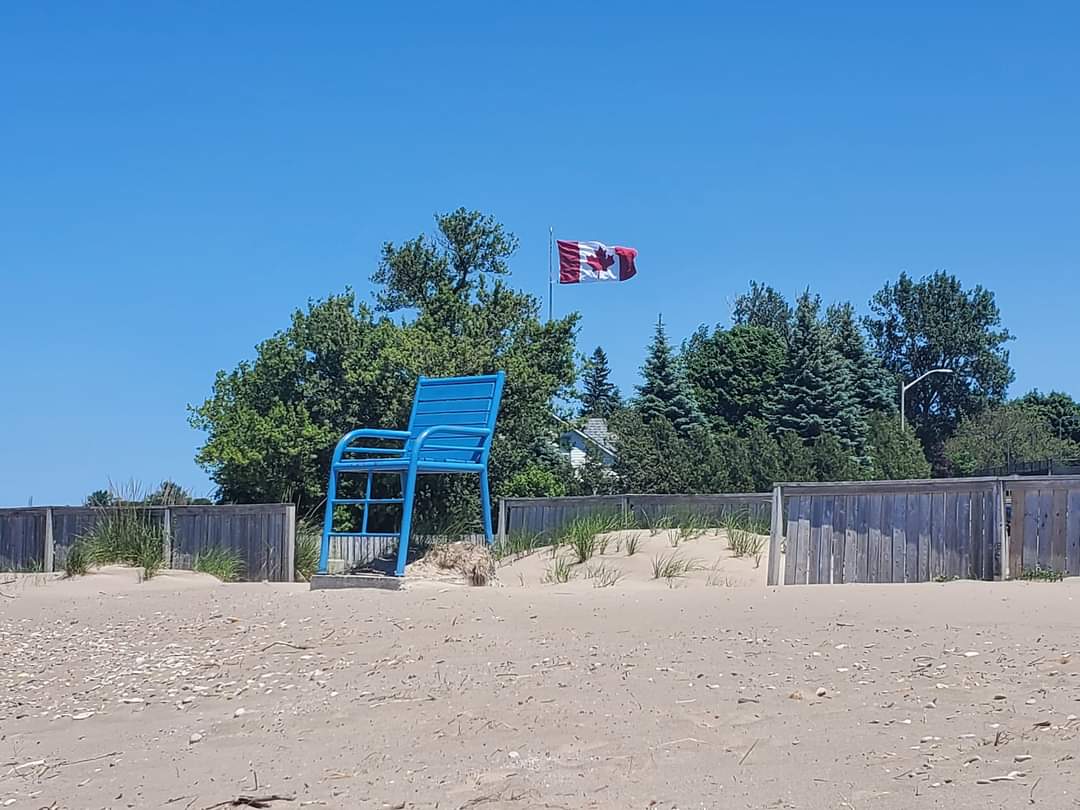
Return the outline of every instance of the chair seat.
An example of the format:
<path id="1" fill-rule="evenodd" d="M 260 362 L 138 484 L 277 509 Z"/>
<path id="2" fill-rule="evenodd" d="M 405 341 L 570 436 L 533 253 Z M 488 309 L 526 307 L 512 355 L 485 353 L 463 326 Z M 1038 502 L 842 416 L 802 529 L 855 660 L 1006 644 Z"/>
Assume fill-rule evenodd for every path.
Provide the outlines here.
<path id="1" fill-rule="evenodd" d="M 390 472 L 399 471 L 404 472 L 408 470 L 409 464 L 408 459 L 400 458 L 375 458 L 340 461 L 333 466 L 337 470 L 369 471 Z M 486 467 L 479 463 L 419 458 L 417 470 L 418 474 L 428 474 L 454 472 L 482 472 Z"/>

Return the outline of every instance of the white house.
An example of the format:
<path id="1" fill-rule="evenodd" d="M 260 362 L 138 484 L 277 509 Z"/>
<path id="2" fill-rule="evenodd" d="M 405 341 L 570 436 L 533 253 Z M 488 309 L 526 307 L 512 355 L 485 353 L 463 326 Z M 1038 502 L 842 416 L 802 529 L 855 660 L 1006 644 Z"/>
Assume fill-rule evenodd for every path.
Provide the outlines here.
<path id="1" fill-rule="evenodd" d="M 615 441 L 604 418 L 588 418 L 582 427 L 576 427 L 560 419 L 565 428 L 560 437 L 560 443 L 568 453 L 572 467 L 576 469 L 585 464 L 587 451 L 590 447 L 598 453 L 603 467 L 608 468 L 612 467 L 617 457 L 617 453 L 613 448 Z"/>

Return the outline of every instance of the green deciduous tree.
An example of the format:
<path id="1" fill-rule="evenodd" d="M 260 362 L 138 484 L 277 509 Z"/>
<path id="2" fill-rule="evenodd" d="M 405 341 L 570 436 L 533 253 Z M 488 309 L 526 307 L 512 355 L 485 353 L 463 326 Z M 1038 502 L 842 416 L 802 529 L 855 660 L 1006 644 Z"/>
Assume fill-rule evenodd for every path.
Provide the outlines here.
<path id="1" fill-rule="evenodd" d="M 751 281 L 749 291 L 738 296 L 733 307 L 732 318 L 734 325 L 758 326 L 770 329 L 785 339 L 788 337 L 793 321 L 793 310 L 786 298 L 770 286 L 756 281 Z"/>
<path id="2" fill-rule="evenodd" d="M 871 300 L 872 315 L 863 319 L 875 351 L 888 371 L 907 382 L 934 368 L 946 367 L 955 373 L 948 375 L 933 375 L 907 392 L 905 412 L 932 461 L 939 461 L 945 440 L 951 436 L 963 419 L 973 417 L 991 405 L 1002 403 L 1013 376 L 1006 344 L 1012 337 L 1001 325 L 1000 314 L 992 293 L 979 285 L 966 291 L 956 277 L 941 271 L 916 281 L 903 272 L 895 284 L 886 284 Z"/>
<path id="3" fill-rule="evenodd" d="M 998 467 L 1008 468 L 1013 464 L 1079 456 L 1077 444 L 1057 436 L 1048 419 L 1036 409 L 1018 402 L 987 409 L 961 422 L 956 432 L 945 444 L 944 452 L 955 473 L 967 474 Z"/>
<path id="4" fill-rule="evenodd" d="M 113 497 L 112 493 L 104 489 L 100 489 L 92 492 L 85 498 L 84 505 L 90 507 L 107 507 L 113 504 Z"/>
<path id="5" fill-rule="evenodd" d="M 617 386 L 609 380 L 611 372 L 607 356 L 602 347 L 598 346 L 586 361 L 582 378 L 582 416 L 606 418 L 621 406 L 621 397 Z"/>
<path id="6" fill-rule="evenodd" d="M 1080 404 L 1067 394 L 1055 391 L 1044 394 L 1034 389 L 1017 401 L 1024 406 L 1033 410 L 1047 421 L 1053 435 L 1061 439 L 1080 444 Z"/>
<path id="7" fill-rule="evenodd" d="M 668 340 L 661 316 L 658 321 L 652 342 L 649 347 L 642 371 L 643 382 L 638 388 L 639 397 L 635 404 L 636 409 L 647 424 L 663 418 L 681 435 L 687 435 L 704 427 L 704 419 L 685 374 L 680 358 L 676 356 Z"/>
<path id="8" fill-rule="evenodd" d="M 591 445 L 586 447 L 584 462 L 574 470 L 570 487 L 571 495 L 599 495 L 614 494 L 620 490 L 620 482 L 614 471 L 604 466 L 603 459 L 599 450 Z"/>
<path id="9" fill-rule="evenodd" d="M 440 232 L 433 238 L 422 236 L 399 247 L 387 243 L 375 278 L 380 308 L 413 310 L 396 322 L 357 302 L 351 290 L 313 303 L 295 313 L 290 326 L 258 345 L 256 358 L 218 374 L 211 397 L 191 412 L 191 423 L 208 434 L 196 460 L 212 474 L 222 500 L 239 502 L 291 500 L 316 510 L 325 495 L 330 452 L 343 433 L 358 427 L 401 428 L 407 421 L 418 375 L 451 376 L 506 371 L 507 381 L 491 457 L 492 486 L 498 493 L 514 473 L 557 456 L 556 432 L 550 416 L 554 398 L 569 396 L 574 379 L 574 339 L 576 315 L 542 324 L 538 300 L 507 287 L 501 279 L 516 241 L 488 216 L 460 210 L 436 219 Z M 441 517 L 476 516 L 476 481 L 463 477 L 425 476 L 417 500 L 417 521 L 423 525 Z"/>
<path id="10" fill-rule="evenodd" d="M 763 422 L 766 406 L 774 394 L 786 356 L 785 340 L 771 328 L 754 325 L 740 325 L 728 330 L 717 328 L 710 335 L 703 326 L 687 341 L 682 354 L 694 395 L 710 425 L 717 430 L 733 429 L 744 433 Z"/>
<path id="11" fill-rule="evenodd" d="M 490 279 L 509 274 L 508 259 L 516 249 L 518 242 L 516 237 L 509 233 L 491 216 L 460 208 L 450 213 L 435 215 L 437 234 L 433 237 L 421 235 L 398 246 L 388 241 L 383 247 L 380 265 L 372 277 L 372 282 L 382 288 L 376 294 L 378 309 L 386 311 L 429 308 L 439 300 L 467 299 L 483 285 L 485 278 Z"/>

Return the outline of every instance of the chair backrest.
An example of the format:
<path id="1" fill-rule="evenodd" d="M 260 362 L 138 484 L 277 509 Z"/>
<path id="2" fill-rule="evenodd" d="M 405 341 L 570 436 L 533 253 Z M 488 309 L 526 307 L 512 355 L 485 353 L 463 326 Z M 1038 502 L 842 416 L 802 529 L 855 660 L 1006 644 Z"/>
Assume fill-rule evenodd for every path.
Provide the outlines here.
<path id="1" fill-rule="evenodd" d="M 506 375 L 501 371 L 496 374 L 472 377 L 438 378 L 421 377 L 418 382 L 409 428 L 413 439 L 429 427 L 440 425 L 484 427 L 494 430 Z M 427 441 L 420 457 L 427 460 L 476 463 L 486 463 L 493 435 L 481 436 L 462 434 L 440 433 Z"/>

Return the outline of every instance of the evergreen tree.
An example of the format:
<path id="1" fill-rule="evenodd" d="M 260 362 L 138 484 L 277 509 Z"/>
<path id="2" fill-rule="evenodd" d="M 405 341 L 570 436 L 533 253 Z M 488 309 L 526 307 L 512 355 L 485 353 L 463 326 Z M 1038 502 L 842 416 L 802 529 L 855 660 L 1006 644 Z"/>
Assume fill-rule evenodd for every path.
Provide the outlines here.
<path id="1" fill-rule="evenodd" d="M 647 493 L 695 493 L 720 491 L 718 483 L 723 477 L 710 434 L 704 431 L 689 437 L 680 434 L 662 414 L 648 422 L 638 410 L 629 409 L 616 414 L 613 423 L 618 454 L 614 467 L 620 489 L 624 492 Z"/>
<path id="2" fill-rule="evenodd" d="M 583 377 L 582 416 L 607 418 L 621 406 L 621 397 L 617 387 L 610 380 L 610 368 L 607 356 L 602 347 L 598 346 L 586 362 Z"/>
<path id="3" fill-rule="evenodd" d="M 656 330 L 642 370 L 643 384 L 638 387 L 639 397 L 635 407 L 647 424 L 663 417 L 681 436 L 704 427 L 704 418 L 698 406 L 680 360 L 673 352 L 664 328 L 661 316 L 658 320 Z"/>
<path id="4" fill-rule="evenodd" d="M 877 357 L 869 352 L 866 340 L 855 317 L 854 307 L 849 303 L 830 305 L 826 314 L 826 322 L 831 332 L 836 349 L 848 363 L 855 387 L 855 396 L 858 404 L 866 414 L 877 412 L 891 413 L 898 409 L 896 382 Z"/>
<path id="5" fill-rule="evenodd" d="M 789 354 L 782 373 L 779 391 L 769 410 L 769 424 L 775 432 L 793 432 L 808 443 L 826 435 L 833 436 L 847 452 L 861 456 L 865 439 L 866 426 L 856 403 L 853 383 L 847 362 L 836 348 L 829 333 L 819 319 L 820 299 L 807 291 L 798 299 L 789 344 Z"/>
<path id="6" fill-rule="evenodd" d="M 745 436 L 756 425 L 761 425 L 766 404 L 775 390 L 787 351 L 784 339 L 771 328 L 751 325 L 739 325 L 727 330 L 718 328 L 710 335 L 703 326 L 685 344 L 683 354 L 687 375 L 702 411 L 714 429 L 721 431 L 734 429 Z"/>
<path id="7" fill-rule="evenodd" d="M 912 432 L 900 430 L 896 415 L 880 413 L 871 414 L 867 441 L 873 479 L 892 480 L 929 478 L 931 471 L 920 442 Z"/>

